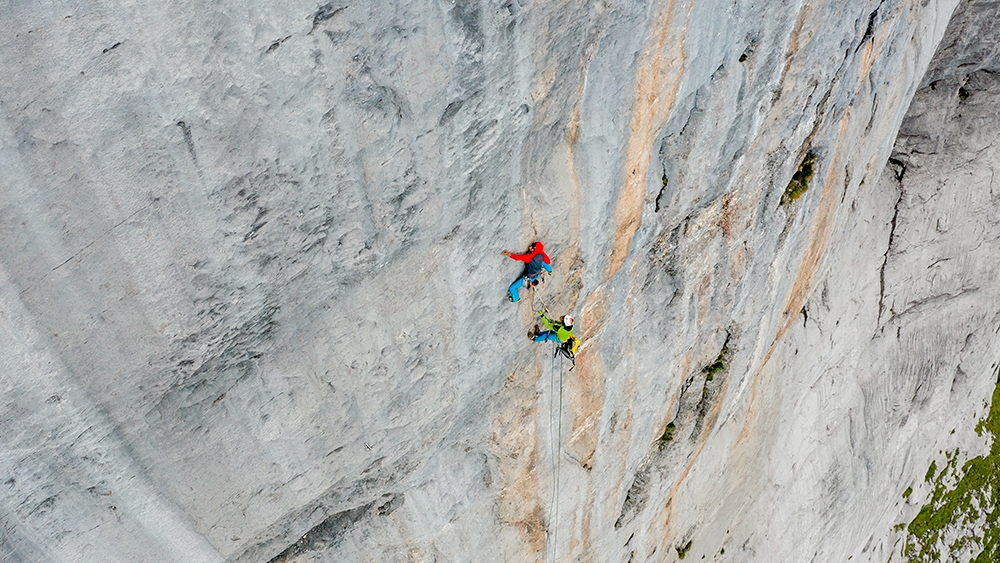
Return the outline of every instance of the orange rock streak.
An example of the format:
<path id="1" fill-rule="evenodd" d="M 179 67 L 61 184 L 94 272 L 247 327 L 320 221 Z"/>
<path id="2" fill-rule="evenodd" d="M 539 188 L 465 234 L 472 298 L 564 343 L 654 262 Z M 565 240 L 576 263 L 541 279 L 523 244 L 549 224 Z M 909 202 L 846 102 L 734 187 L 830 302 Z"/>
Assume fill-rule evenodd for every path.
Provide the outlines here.
<path id="1" fill-rule="evenodd" d="M 681 76 L 686 60 L 683 47 L 687 31 L 687 22 L 678 30 L 673 29 L 674 0 L 667 0 L 657 19 L 659 23 L 655 44 L 645 55 L 638 71 L 636 90 L 627 151 L 625 181 L 615 209 L 615 230 L 608 272 L 609 279 L 618 272 L 627 255 L 632 238 L 640 226 L 647 177 L 653 144 L 658 133 L 664 125 L 675 103 Z M 687 6 L 688 15 L 693 5 L 691 1 Z"/>

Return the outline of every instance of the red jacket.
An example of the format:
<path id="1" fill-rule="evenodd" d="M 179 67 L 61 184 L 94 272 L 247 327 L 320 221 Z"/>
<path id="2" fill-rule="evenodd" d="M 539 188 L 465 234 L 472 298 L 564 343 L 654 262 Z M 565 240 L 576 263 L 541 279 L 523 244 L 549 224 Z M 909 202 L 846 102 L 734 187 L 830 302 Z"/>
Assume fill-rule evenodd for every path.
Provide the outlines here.
<path id="1" fill-rule="evenodd" d="M 510 258 L 527 263 L 526 275 L 530 277 L 538 275 L 543 268 L 551 273 L 551 262 L 549 258 L 544 252 L 544 245 L 540 242 L 535 242 L 535 250 L 533 253 L 517 254 L 511 254 Z"/>

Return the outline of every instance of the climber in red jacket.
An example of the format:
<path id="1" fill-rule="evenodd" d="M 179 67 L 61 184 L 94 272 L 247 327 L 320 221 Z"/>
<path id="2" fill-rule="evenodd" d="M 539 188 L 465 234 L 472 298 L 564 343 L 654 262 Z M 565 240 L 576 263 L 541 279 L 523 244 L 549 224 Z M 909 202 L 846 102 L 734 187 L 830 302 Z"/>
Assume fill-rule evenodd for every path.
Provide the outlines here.
<path id="1" fill-rule="evenodd" d="M 533 243 L 529 246 L 528 253 L 522 254 L 513 254 L 505 249 L 502 253 L 503 255 L 522 262 L 526 263 L 525 269 L 518 279 L 509 286 L 509 300 L 517 303 L 520 299 L 518 290 L 522 287 L 537 284 L 541 276 L 543 271 L 552 272 L 551 261 L 544 251 L 544 247 L 542 242 L 538 241 Z"/>

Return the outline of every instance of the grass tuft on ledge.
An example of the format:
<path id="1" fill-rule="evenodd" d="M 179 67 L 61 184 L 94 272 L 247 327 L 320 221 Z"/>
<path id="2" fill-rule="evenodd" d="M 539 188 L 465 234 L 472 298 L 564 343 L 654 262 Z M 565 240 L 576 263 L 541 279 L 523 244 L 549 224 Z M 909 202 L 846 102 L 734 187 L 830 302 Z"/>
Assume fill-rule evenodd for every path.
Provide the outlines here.
<path id="1" fill-rule="evenodd" d="M 942 561 L 970 561 L 974 563 L 992 563 L 1000 561 L 1000 458 L 1000 381 L 994 391 L 988 414 L 976 427 L 977 433 L 991 441 L 989 453 L 966 460 L 959 468 L 959 451 L 947 452 L 944 466 L 939 472 L 936 462 L 932 462 L 926 474 L 926 480 L 934 487 L 927 501 L 909 524 L 899 524 L 896 529 L 904 532 L 903 559 L 911 563 L 936 563 Z"/>
<path id="2" fill-rule="evenodd" d="M 791 180 L 785 190 L 780 201 L 781 205 L 786 205 L 799 198 L 808 189 L 810 180 L 814 177 L 814 167 L 816 155 L 813 151 L 809 151 L 804 158 L 798 169 L 793 175 Z"/>

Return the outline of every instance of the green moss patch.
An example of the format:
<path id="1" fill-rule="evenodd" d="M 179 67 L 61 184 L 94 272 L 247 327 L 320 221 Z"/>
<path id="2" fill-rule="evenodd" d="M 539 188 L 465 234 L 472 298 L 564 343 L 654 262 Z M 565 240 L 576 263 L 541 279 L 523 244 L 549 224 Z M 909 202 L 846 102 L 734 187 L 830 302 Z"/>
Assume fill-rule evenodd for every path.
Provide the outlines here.
<path id="1" fill-rule="evenodd" d="M 936 463 L 932 463 L 927 473 L 927 480 L 934 488 L 927 502 L 912 521 L 906 526 L 905 539 L 902 555 L 911 563 L 928 563 L 944 561 L 970 561 L 974 563 L 992 563 L 1000 560 L 1000 442 L 1000 382 L 993 393 L 990 412 L 975 428 L 980 436 L 989 434 L 993 442 L 987 454 L 970 459 L 958 468 L 959 450 L 947 453 L 944 467 L 938 473 Z"/>
<path id="2" fill-rule="evenodd" d="M 665 430 L 663 434 L 660 438 L 660 441 L 665 443 L 672 441 L 675 428 L 675 424 L 672 422 L 666 425 Z"/>
<path id="3" fill-rule="evenodd" d="M 816 155 L 813 151 L 809 151 L 803 159 L 798 169 L 793 175 L 791 180 L 785 190 L 780 202 L 783 206 L 799 198 L 808 189 L 810 180 L 813 178 Z"/>
<path id="4" fill-rule="evenodd" d="M 690 549 L 692 545 L 692 541 L 690 539 L 685 545 L 681 546 L 676 546 L 675 548 L 680 559 L 684 559 L 686 555 Z"/>
<path id="5" fill-rule="evenodd" d="M 726 357 L 729 351 L 726 345 L 723 345 L 716 360 L 702 369 L 702 372 L 706 374 L 706 381 L 712 381 L 715 374 L 725 369 L 725 363 Z"/>

